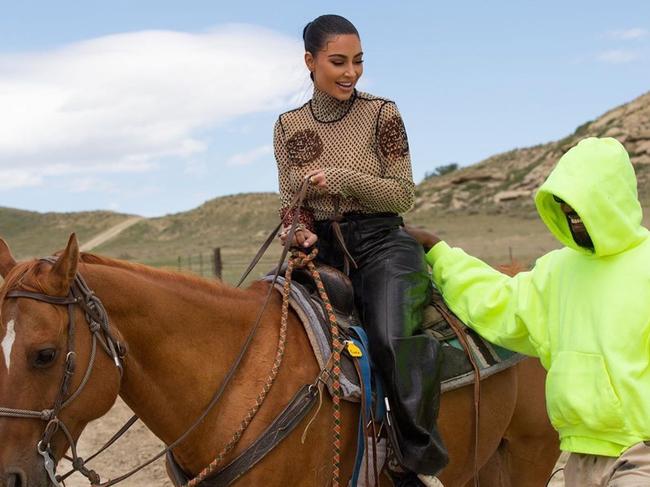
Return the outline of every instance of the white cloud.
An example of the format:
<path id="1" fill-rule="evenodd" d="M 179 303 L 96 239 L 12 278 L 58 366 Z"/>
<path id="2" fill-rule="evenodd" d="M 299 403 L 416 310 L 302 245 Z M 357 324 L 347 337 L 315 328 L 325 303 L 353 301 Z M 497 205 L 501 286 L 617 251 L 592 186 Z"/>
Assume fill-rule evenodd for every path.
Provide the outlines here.
<path id="1" fill-rule="evenodd" d="M 601 52 L 598 56 L 598 59 L 603 62 L 614 64 L 621 64 L 636 61 L 639 57 L 639 53 L 634 51 L 629 50 L 617 49 L 612 49 Z"/>
<path id="2" fill-rule="evenodd" d="M 208 142 L 202 135 L 203 129 L 225 123 L 241 115 L 265 111 L 278 111 L 297 97 L 304 84 L 305 74 L 302 65 L 302 48 L 297 40 L 266 29 L 244 25 L 228 25 L 209 32 L 197 34 L 166 31 L 148 31 L 111 35 L 64 46 L 54 51 L 0 55 L 0 189 L 41 184 L 43 175 L 143 172 L 156 169 L 158 160 L 172 157 L 189 159 L 206 151 Z"/>
<path id="3" fill-rule="evenodd" d="M 41 186 L 43 183 L 43 179 L 41 175 L 34 171 L 23 170 L 19 169 L 2 169 L 0 166 L 0 190 L 5 190 L 21 188 Z"/>
<path id="4" fill-rule="evenodd" d="M 116 188 L 114 184 L 106 180 L 94 177 L 82 177 L 73 179 L 69 184 L 69 191 L 73 193 L 96 192 L 116 192 Z"/>
<path id="5" fill-rule="evenodd" d="M 607 36 L 611 39 L 620 40 L 635 40 L 644 38 L 649 36 L 648 30 L 641 28 L 631 28 L 624 30 L 615 30 L 608 32 Z"/>
<path id="6" fill-rule="evenodd" d="M 268 155 L 273 154 L 273 149 L 271 145 L 264 145 L 248 151 L 236 154 L 230 157 L 226 162 L 227 165 L 232 166 L 244 166 L 249 165 L 263 157 Z"/>

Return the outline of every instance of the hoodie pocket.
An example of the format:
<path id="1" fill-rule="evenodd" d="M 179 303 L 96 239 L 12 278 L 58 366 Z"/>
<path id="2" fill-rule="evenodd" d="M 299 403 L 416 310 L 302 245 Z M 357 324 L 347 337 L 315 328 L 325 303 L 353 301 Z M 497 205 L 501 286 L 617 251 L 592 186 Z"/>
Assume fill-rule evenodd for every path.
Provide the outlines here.
<path id="1" fill-rule="evenodd" d="M 613 388 L 602 355 L 564 351 L 557 354 L 553 361 L 547 377 L 546 388 L 547 405 L 550 421 L 556 429 L 579 426 L 591 431 L 612 432 L 619 431 L 625 424 L 620 401 Z"/>

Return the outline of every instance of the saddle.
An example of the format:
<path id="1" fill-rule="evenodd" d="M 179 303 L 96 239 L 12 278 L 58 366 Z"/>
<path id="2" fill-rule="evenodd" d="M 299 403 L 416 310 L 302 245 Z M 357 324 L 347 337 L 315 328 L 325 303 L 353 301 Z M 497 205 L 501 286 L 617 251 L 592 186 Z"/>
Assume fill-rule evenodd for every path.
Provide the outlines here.
<path id="1" fill-rule="evenodd" d="M 441 392 L 445 392 L 469 385 L 474 384 L 475 418 L 475 441 L 478 442 L 480 381 L 513 365 L 522 360 L 524 356 L 489 343 L 463 324 L 447 307 L 441 294 L 434 289 L 430 305 L 425 308 L 423 322 L 419 332 L 428 334 L 440 342 L 441 364 Z M 289 304 L 300 318 L 308 336 L 321 370 L 326 368 L 331 353 L 329 325 L 318 290 L 311 273 L 298 268 L 293 270 Z M 354 303 L 354 291 L 350 280 L 344 273 L 323 264 L 317 264 L 317 269 L 335 315 L 342 335 L 346 335 L 346 328 L 360 326 Z M 355 371 L 352 359 L 342 353 L 340 383 L 343 399 L 357 402 L 367 395 L 372 383 L 380 384 L 382 380 L 371 381 L 369 373 L 365 376 L 362 385 Z M 362 461 L 369 462 L 368 458 L 363 456 L 363 436 L 360 432 L 355 470 L 355 476 L 360 471 Z M 284 286 L 284 277 L 279 277 L 275 285 L 280 291 Z M 366 404 L 373 403 L 370 398 L 362 401 L 362 411 Z M 331 383 L 327 383 L 331 395 L 334 391 Z M 386 432 L 391 435 L 390 421 Z M 268 275 L 267 280 L 272 281 L 274 276 Z M 317 308 L 319 313 L 308 313 Z M 395 445 L 395 437 L 390 442 Z M 380 394 L 375 397 L 384 397 Z"/>
<path id="2" fill-rule="evenodd" d="M 327 369 L 332 351 L 331 346 L 332 340 L 330 327 L 325 306 L 320 297 L 315 283 L 309 271 L 302 268 L 295 268 L 292 274 L 292 281 L 289 304 L 302 323 L 321 371 Z M 333 267 L 321 265 L 318 270 L 340 329 L 343 334 L 347 335 L 350 327 L 361 326 L 354 304 L 354 300 L 352 284 L 347 276 Z M 342 399 L 358 403 L 361 395 L 361 385 L 354 364 L 347 355 L 343 353 L 341 362 L 340 383 Z M 282 293 L 285 281 L 286 264 L 281 267 L 279 276 L 276 280 L 275 285 L 278 292 Z M 262 279 L 272 283 L 275 270 Z M 330 394 L 334 393 L 331 380 L 327 384 Z"/>
<path id="3" fill-rule="evenodd" d="M 354 293 L 352 283 L 347 275 L 335 268 L 324 264 L 317 263 L 316 265 L 327 294 L 337 316 L 343 319 L 342 326 L 349 326 L 349 321 L 352 320 L 357 323 L 359 322 L 354 302 Z M 302 285 L 310 295 L 316 298 L 318 302 L 322 304 L 317 291 L 316 285 L 309 271 L 304 268 L 295 268 L 292 274 L 292 282 Z M 280 269 L 280 276 L 284 276 L 287 268 L 286 262 Z"/>
<path id="4" fill-rule="evenodd" d="M 445 392 L 474 383 L 474 373 L 468 352 L 479 369 L 481 380 L 510 367 L 526 357 L 493 344 L 485 340 L 457 319 L 456 328 L 460 327 L 469 350 L 465 350 L 454 330 L 443 315 L 455 317 L 446 305 L 440 292 L 434 288 L 431 303 L 424 309 L 424 317 L 420 332 L 431 335 L 441 343 L 442 364 L 441 375 L 441 391 Z M 314 308 L 323 310 L 323 304 L 318 294 L 316 286 L 309 271 L 305 269 L 294 269 L 292 276 L 293 290 L 290 304 L 302 321 L 320 365 L 324 365 L 330 352 L 323 347 L 329 348 L 329 328 L 325 318 L 325 313 L 312 313 Z M 360 326 L 359 316 L 355 307 L 353 286 L 347 275 L 335 268 L 320 263 L 316 265 L 340 326 L 345 329 L 351 326 Z M 343 377 L 353 385 L 343 384 L 344 398 L 355 401 L 358 397 L 358 381 L 353 367 L 343 362 Z M 280 269 L 280 276 L 284 275 L 286 264 Z M 315 339 L 314 335 L 322 336 L 321 340 Z M 272 273 L 265 279 L 272 280 Z M 283 281 L 281 277 L 278 287 Z"/>

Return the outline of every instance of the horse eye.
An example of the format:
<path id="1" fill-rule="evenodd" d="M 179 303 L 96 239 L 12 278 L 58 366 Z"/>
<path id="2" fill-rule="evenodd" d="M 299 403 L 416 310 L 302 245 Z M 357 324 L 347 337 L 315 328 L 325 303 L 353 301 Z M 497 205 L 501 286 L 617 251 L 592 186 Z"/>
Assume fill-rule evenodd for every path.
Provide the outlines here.
<path id="1" fill-rule="evenodd" d="M 36 367 L 41 368 L 47 367 L 53 363 L 57 355 L 57 350 L 53 348 L 47 348 L 37 352 L 32 364 Z"/>

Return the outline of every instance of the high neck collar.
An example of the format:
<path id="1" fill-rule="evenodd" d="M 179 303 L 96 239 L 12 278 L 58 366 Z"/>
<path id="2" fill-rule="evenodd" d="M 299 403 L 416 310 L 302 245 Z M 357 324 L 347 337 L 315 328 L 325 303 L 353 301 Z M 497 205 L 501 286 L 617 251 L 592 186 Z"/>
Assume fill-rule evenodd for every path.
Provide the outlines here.
<path id="1" fill-rule="evenodd" d="M 313 115 L 316 120 L 322 122 L 332 122 L 340 120 L 348 113 L 357 96 L 356 89 L 348 100 L 342 101 L 315 87 L 310 103 L 310 107 Z"/>

